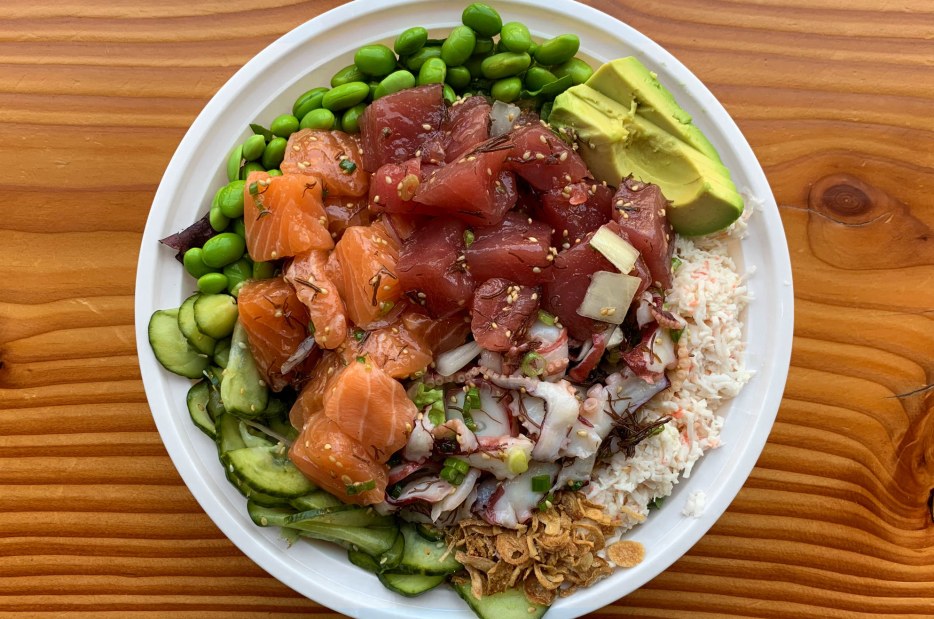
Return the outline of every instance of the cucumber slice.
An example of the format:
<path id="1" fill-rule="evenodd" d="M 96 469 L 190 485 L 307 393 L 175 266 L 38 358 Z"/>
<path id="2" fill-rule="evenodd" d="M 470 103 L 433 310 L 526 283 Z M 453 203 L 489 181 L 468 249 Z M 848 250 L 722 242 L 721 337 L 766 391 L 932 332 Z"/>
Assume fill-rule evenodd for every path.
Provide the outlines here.
<path id="1" fill-rule="evenodd" d="M 193 305 L 194 318 L 199 330 L 207 336 L 217 339 L 225 338 L 233 332 L 238 316 L 238 310 L 235 298 L 226 294 L 204 294 L 198 296 Z"/>
<path id="2" fill-rule="evenodd" d="M 403 573 L 428 575 L 449 574 L 457 571 L 463 567 L 454 557 L 454 553 L 449 551 L 444 541 L 428 541 L 418 533 L 412 524 L 403 524 L 400 529 L 404 537 L 405 549 L 397 571 Z"/>
<path id="3" fill-rule="evenodd" d="M 284 526 L 289 517 L 295 513 L 294 509 L 287 507 L 273 507 L 263 506 L 251 499 L 247 503 L 247 510 L 250 517 L 256 525 L 263 527 L 276 526 L 280 527 Z"/>
<path id="4" fill-rule="evenodd" d="M 178 320 L 179 329 L 193 347 L 200 352 L 207 355 L 212 355 L 215 349 L 216 341 L 199 330 L 194 317 L 194 305 L 196 300 L 201 294 L 194 294 L 186 299 L 179 309 Z"/>
<path id="5" fill-rule="evenodd" d="M 337 526 L 360 527 L 387 527 L 393 524 L 393 516 L 383 516 L 378 514 L 370 508 L 364 508 L 354 505 L 339 505 L 321 509 L 299 512 L 290 519 L 289 526 L 307 522 L 313 522 L 317 524 L 325 524 Z"/>
<path id="6" fill-rule="evenodd" d="M 216 438 L 216 434 L 215 423 L 209 411 L 208 404 L 210 396 L 210 388 L 205 380 L 193 385 L 189 390 L 186 399 L 188 409 L 192 420 L 195 426 L 212 438 Z"/>
<path id="7" fill-rule="evenodd" d="M 259 372 L 251 353 L 245 330 L 241 324 L 237 321 L 233 334 L 228 365 L 224 371 L 221 383 L 221 397 L 227 412 L 247 418 L 259 417 L 267 407 L 269 399 L 269 391 Z"/>
<path id="8" fill-rule="evenodd" d="M 399 533 L 397 527 L 376 528 L 354 527 L 345 527 L 321 524 L 312 521 L 305 523 L 288 525 L 288 527 L 298 529 L 302 536 L 338 544 L 349 549 L 353 548 L 374 556 L 378 556 L 392 548 L 394 542 Z"/>
<path id="9" fill-rule="evenodd" d="M 222 414 L 227 412 L 221 399 L 220 391 L 220 387 L 222 376 L 222 370 L 216 367 L 212 367 L 205 371 L 204 375 L 207 381 L 209 389 L 209 396 L 207 405 L 208 411 L 215 420 Z"/>
<path id="10" fill-rule="evenodd" d="M 298 436 L 299 432 L 291 424 L 287 419 L 277 415 L 270 418 L 268 422 L 268 425 L 270 429 L 293 442 Z M 279 402 L 279 400 L 271 400 L 269 404 L 270 409 L 274 403 Z M 263 415 L 268 415 L 268 407 L 266 412 L 265 410 Z"/>
<path id="11" fill-rule="evenodd" d="M 501 593 L 485 596 L 478 600 L 472 593 L 470 580 L 460 581 L 453 581 L 452 585 L 456 592 L 470 607 L 480 619 L 542 619 L 549 607 L 532 603 L 521 589 L 510 589 Z"/>
<path id="12" fill-rule="evenodd" d="M 151 347 L 156 358 L 164 368 L 176 374 L 193 379 L 199 378 L 209 362 L 208 357 L 194 349 L 179 329 L 178 322 L 178 309 L 154 311 L 148 326 L 148 334 Z"/>
<path id="13" fill-rule="evenodd" d="M 378 558 L 377 562 L 381 571 L 391 571 L 396 569 L 401 561 L 404 551 L 405 546 L 404 541 L 404 536 L 400 534 L 396 538 L 392 547 Z"/>
<path id="14" fill-rule="evenodd" d="M 308 511 L 343 505 L 341 501 L 332 495 L 324 491 L 316 491 L 306 495 L 292 499 L 290 503 L 293 507 L 299 511 Z"/>
<path id="15" fill-rule="evenodd" d="M 348 552 L 348 558 L 351 563 L 369 572 L 376 574 L 379 572 L 379 566 L 376 560 L 368 554 L 358 550 L 350 549 Z"/>
<path id="16" fill-rule="evenodd" d="M 443 532 L 433 525 L 425 523 L 417 523 L 415 526 L 416 530 L 422 537 L 431 542 L 436 542 L 442 540 L 444 536 Z"/>
<path id="17" fill-rule="evenodd" d="M 235 474 L 249 487 L 265 494 L 286 498 L 297 497 L 306 494 L 315 488 L 301 472 L 292 464 L 284 450 L 276 447 L 248 447 L 227 452 L 224 456 L 225 461 Z"/>
<path id="18" fill-rule="evenodd" d="M 239 431 L 242 439 L 246 447 L 274 447 L 275 443 L 271 442 L 265 435 L 260 435 L 250 432 L 250 428 L 242 420 L 239 424 Z"/>
<path id="19" fill-rule="evenodd" d="M 213 356 L 214 361 L 219 367 L 223 368 L 227 367 L 231 343 L 229 338 L 225 338 L 220 340 L 216 341 Z"/>
<path id="20" fill-rule="evenodd" d="M 228 414 L 222 414 L 216 418 L 215 430 L 219 456 L 227 479 L 242 494 L 259 505 L 270 507 L 288 505 L 287 499 L 276 497 L 257 491 L 246 484 L 233 470 L 227 461 L 226 454 L 232 451 L 246 448 L 239 431 L 240 419 Z"/>
<path id="21" fill-rule="evenodd" d="M 381 583 L 388 589 L 394 592 L 407 597 L 415 597 L 427 592 L 441 584 L 446 579 L 446 575 L 418 575 L 386 572 L 379 575 L 378 577 Z M 510 619 L 505 616 L 498 616 L 494 619 Z"/>

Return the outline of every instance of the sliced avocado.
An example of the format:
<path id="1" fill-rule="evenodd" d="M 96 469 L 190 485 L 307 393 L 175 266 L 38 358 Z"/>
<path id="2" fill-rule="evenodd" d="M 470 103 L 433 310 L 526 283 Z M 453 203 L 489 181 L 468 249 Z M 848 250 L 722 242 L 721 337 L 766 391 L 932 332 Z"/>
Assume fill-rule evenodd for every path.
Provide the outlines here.
<path id="1" fill-rule="evenodd" d="M 663 194 L 671 203 L 666 215 L 677 233 L 692 236 L 707 234 L 724 228 L 737 219 L 743 210 L 743 202 L 724 165 L 704 155 L 647 119 L 584 84 L 569 89 L 556 98 L 550 120 L 553 125 L 571 127 L 576 131 L 580 144 L 580 154 L 596 178 L 615 186 L 624 178 L 631 175 L 638 180 L 659 185 Z"/>
<path id="2" fill-rule="evenodd" d="M 611 61 L 601 66 L 587 81 L 587 85 L 627 107 L 636 102 L 636 113 L 647 119 L 712 159 L 719 162 L 720 158 L 716 150 L 703 133 L 693 124 L 691 116 L 677 104 L 673 96 L 658 80 L 656 75 L 652 72 L 635 57 L 630 56 Z"/>

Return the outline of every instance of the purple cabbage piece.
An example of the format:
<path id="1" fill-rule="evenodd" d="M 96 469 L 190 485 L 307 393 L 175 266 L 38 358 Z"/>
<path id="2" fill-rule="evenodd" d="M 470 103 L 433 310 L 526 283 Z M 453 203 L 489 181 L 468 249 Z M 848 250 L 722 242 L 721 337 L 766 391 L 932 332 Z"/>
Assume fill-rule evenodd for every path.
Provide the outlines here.
<path id="1" fill-rule="evenodd" d="M 177 251 L 175 257 L 179 262 L 183 262 L 184 253 L 189 249 L 195 247 L 202 247 L 206 241 L 218 233 L 211 227 L 208 213 L 199 220 L 190 226 L 179 232 L 171 235 L 160 240 L 159 242 Z"/>

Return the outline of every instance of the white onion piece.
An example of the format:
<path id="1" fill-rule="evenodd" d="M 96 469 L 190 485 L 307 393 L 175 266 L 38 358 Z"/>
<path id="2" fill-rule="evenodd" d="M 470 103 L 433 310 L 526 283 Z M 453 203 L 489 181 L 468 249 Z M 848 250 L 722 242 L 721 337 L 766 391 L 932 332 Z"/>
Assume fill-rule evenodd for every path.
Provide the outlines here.
<path id="1" fill-rule="evenodd" d="M 512 130 L 515 122 L 519 117 L 521 110 L 515 105 L 505 103 L 497 100 L 493 103 L 490 114 L 491 121 L 490 137 L 496 137 L 507 133 Z"/>
<path id="2" fill-rule="evenodd" d="M 484 368 L 496 373 L 502 373 L 502 355 L 501 353 L 484 349 L 480 354 L 480 360 L 479 365 Z"/>
<path id="3" fill-rule="evenodd" d="M 633 268 L 640 254 L 629 242 L 610 230 L 607 226 L 601 226 L 594 234 L 589 242 L 590 246 L 598 251 L 622 273 L 629 273 Z"/>
<path id="4" fill-rule="evenodd" d="M 576 310 L 577 314 L 599 321 L 620 325 L 624 321 L 633 298 L 641 282 L 640 278 L 621 273 L 614 273 L 607 271 L 598 271 L 593 274 L 591 281 L 581 305 Z"/>
<path id="5" fill-rule="evenodd" d="M 462 369 L 481 353 L 481 347 L 476 341 L 471 341 L 453 349 L 440 354 L 435 360 L 436 372 L 442 376 L 450 376 Z"/>

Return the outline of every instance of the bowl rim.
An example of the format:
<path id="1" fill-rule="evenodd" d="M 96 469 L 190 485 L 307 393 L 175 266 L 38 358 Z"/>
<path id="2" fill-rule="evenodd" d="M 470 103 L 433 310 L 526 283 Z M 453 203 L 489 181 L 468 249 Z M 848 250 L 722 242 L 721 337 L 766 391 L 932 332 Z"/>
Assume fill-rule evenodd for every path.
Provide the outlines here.
<path id="1" fill-rule="evenodd" d="M 286 33 L 253 57 L 218 90 L 188 129 L 166 169 L 150 210 L 142 240 L 136 280 L 135 319 L 138 354 L 146 396 L 161 438 L 183 481 L 210 518 L 246 555 L 281 582 L 317 602 L 354 616 L 412 617 L 418 608 L 409 604 L 377 609 L 348 609 L 346 595 L 319 585 L 309 592 L 309 582 L 286 561 L 279 548 L 259 536 L 257 527 L 231 514 L 188 453 L 194 447 L 180 431 L 171 411 L 179 405 L 168 401 L 164 373 L 146 345 L 149 313 L 155 308 L 152 273 L 159 262 L 167 259 L 168 254 L 159 255 L 157 246 L 170 201 L 179 190 L 180 181 L 198 143 L 206 138 L 208 120 L 229 105 L 261 70 L 296 50 L 312 37 L 378 10 L 434 4 L 439 0 L 357 0 L 329 10 Z M 769 351 L 770 369 L 766 385 L 759 385 L 762 402 L 753 431 L 730 457 L 735 467 L 704 512 L 653 557 L 629 572 L 623 596 L 654 578 L 687 552 L 721 516 L 746 481 L 765 444 L 777 413 L 789 368 L 793 327 L 793 298 L 790 258 L 778 208 L 760 164 L 732 118 L 703 83 L 669 52 L 627 24 L 592 7 L 570 0 L 552 0 L 545 8 L 536 0 L 504 0 L 492 3 L 503 13 L 514 7 L 543 10 L 577 20 L 586 20 L 644 53 L 656 65 L 677 76 L 678 86 L 687 90 L 705 114 L 695 119 L 710 126 L 705 131 L 715 144 L 727 144 L 741 166 L 750 193 L 764 203 L 755 216 L 763 219 L 767 232 L 762 256 L 768 260 L 775 284 L 784 283 L 773 293 L 778 304 L 771 308 L 774 348 Z M 604 585 L 614 577 L 559 601 L 549 612 L 549 617 L 576 617 L 616 601 L 621 595 Z M 451 10 L 451 24 L 459 16 Z"/>

